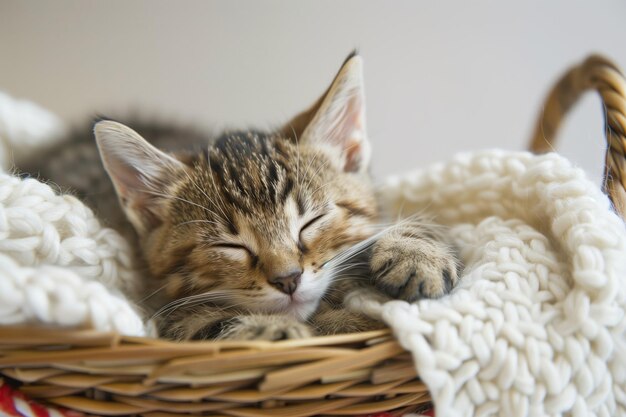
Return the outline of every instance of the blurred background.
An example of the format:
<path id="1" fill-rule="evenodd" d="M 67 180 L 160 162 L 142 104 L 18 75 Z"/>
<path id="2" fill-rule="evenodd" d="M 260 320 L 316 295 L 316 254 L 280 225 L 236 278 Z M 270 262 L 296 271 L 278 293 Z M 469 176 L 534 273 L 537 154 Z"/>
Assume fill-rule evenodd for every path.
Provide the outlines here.
<path id="1" fill-rule="evenodd" d="M 626 68 L 626 2 L 569 0 L 509 2 L 487 1 L 252 1 L 80 0 L 40 1 L 0 0 L 0 91 L 41 104 L 71 123 L 80 123 L 98 113 L 112 115 L 135 114 L 198 125 L 215 131 L 235 127 L 267 128 L 283 122 L 312 103 L 326 89 L 348 52 L 358 47 L 365 61 L 368 126 L 373 146 L 373 172 L 378 178 L 444 160 L 459 151 L 498 147 L 513 150 L 524 149 L 548 88 L 566 68 L 593 52 L 604 53 Z M 598 97 L 590 94 L 573 112 L 561 134 L 560 151 L 599 181 L 603 163 L 603 125 Z"/>

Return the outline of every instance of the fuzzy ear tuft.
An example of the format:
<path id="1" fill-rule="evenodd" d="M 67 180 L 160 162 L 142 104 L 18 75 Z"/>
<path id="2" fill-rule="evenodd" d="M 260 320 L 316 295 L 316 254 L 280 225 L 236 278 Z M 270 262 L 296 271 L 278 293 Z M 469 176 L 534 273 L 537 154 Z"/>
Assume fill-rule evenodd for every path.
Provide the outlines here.
<path id="1" fill-rule="evenodd" d="M 161 223 L 161 207 L 167 187 L 180 171 L 185 169 L 181 162 L 151 145 L 136 132 L 123 124 L 105 119 L 95 124 L 94 129 L 96 140 L 104 166 L 113 183 L 119 199 L 127 217 L 140 235 Z"/>
<path id="2" fill-rule="evenodd" d="M 367 169 L 370 155 L 370 147 L 367 136 L 365 114 L 365 101 L 362 70 L 362 58 L 354 53 L 347 58 L 330 87 L 317 106 L 314 115 L 302 133 L 302 142 L 325 147 L 332 147 L 341 154 L 344 172 L 362 172 Z"/>

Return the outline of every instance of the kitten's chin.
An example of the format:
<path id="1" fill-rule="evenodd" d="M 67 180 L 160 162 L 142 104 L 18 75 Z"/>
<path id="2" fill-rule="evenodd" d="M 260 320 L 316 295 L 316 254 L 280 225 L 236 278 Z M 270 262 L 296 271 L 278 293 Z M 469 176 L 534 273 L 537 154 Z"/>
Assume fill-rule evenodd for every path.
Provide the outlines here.
<path id="1" fill-rule="evenodd" d="M 275 314 L 283 314 L 294 318 L 300 321 L 306 321 L 317 309 L 319 305 L 319 299 L 311 300 L 305 300 L 300 298 L 296 295 L 293 298 L 285 297 L 272 303 L 272 307 L 264 312 L 266 313 Z"/>
<path id="2" fill-rule="evenodd" d="M 314 301 L 303 301 L 305 302 L 292 301 L 289 306 L 287 310 L 288 314 L 294 316 L 297 320 L 302 321 L 306 321 L 317 309 L 319 304 L 319 300 Z"/>

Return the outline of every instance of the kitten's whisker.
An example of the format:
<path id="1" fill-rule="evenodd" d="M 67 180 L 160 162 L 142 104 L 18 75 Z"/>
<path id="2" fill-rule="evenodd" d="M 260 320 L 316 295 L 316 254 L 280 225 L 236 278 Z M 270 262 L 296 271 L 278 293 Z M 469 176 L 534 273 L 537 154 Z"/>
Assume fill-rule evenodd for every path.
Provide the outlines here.
<path id="1" fill-rule="evenodd" d="M 353 281 L 358 280 L 364 280 L 369 279 L 369 273 L 364 271 L 362 274 L 346 274 L 344 270 L 344 272 L 345 273 L 334 276 L 329 277 L 329 281 L 333 284 L 331 285 L 337 285 L 337 284 L 347 280 Z M 350 277 L 348 278 L 343 278 L 345 277 Z"/>
<path id="2" fill-rule="evenodd" d="M 332 276 L 337 276 L 342 273 L 346 271 L 354 270 L 357 271 L 368 271 L 369 269 L 369 265 L 365 263 L 361 263 L 363 264 L 357 264 L 345 266 L 341 265 L 328 271 L 328 274 Z"/>
<path id="3" fill-rule="evenodd" d="M 353 259 L 349 259 L 345 261 L 332 266 L 332 269 L 327 270 L 330 271 L 337 271 L 339 267 L 340 268 L 352 268 L 367 264 L 366 262 L 358 261 Z M 354 262 L 347 262 L 351 260 Z"/>
<path id="4" fill-rule="evenodd" d="M 364 262 L 357 260 L 359 259 L 344 259 L 343 262 L 339 262 L 335 261 L 339 258 L 333 257 L 335 258 L 331 258 L 332 263 L 328 263 L 331 262 L 331 261 L 326 262 L 326 264 L 324 264 L 323 270 L 331 270 L 334 268 L 340 267 L 348 265 L 348 266 L 357 265 Z M 343 255 L 346 252 L 342 252 Z"/>
<path id="5" fill-rule="evenodd" d="M 386 233 L 398 227 L 397 225 L 393 225 L 383 229 L 366 239 L 352 246 L 329 260 L 325 263 L 323 268 L 325 269 L 329 267 L 333 268 L 335 265 L 340 264 L 362 253 L 374 244 L 376 241 L 378 239 Z"/>
<path id="6" fill-rule="evenodd" d="M 349 292 L 353 290 L 351 289 L 347 290 L 343 290 L 338 288 L 333 288 L 333 289 L 327 292 L 326 294 L 329 296 L 337 297 L 338 296 L 342 298 L 343 298 L 344 295 Z"/>
<path id="7" fill-rule="evenodd" d="M 313 191 L 312 192 L 313 196 L 314 195 L 321 191 L 326 187 L 332 184 L 331 183 L 329 180 L 329 182 L 325 183 L 317 188 Z"/>
<path id="8" fill-rule="evenodd" d="M 329 260 L 324 264 L 324 269 L 333 267 L 355 257 L 356 256 L 362 253 L 375 243 L 377 238 L 384 233 L 384 231 L 376 234 L 371 237 L 352 246 L 346 250 L 338 254 Z"/>
<path id="9" fill-rule="evenodd" d="M 325 293 L 325 294 L 321 296 L 320 300 L 326 302 L 326 303 L 331 305 L 334 304 L 332 299 Z M 311 325 L 313 325 L 313 321 L 312 323 L 313 316 L 311 316 L 306 322 Z"/>
<path id="10" fill-rule="evenodd" d="M 139 300 L 137 303 L 138 304 L 142 303 L 146 301 L 167 287 L 167 284 L 164 285 L 155 290 L 145 297 Z"/>
<path id="11" fill-rule="evenodd" d="M 209 292 L 197 294 L 175 300 L 160 308 L 151 318 L 157 317 L 169 311 L 170 312 L 190 303 L 196 304 L 196 303 L 201 303 L 223 299 L 227 299 L 238 292 L 234 291 L 224 290 L 218 290 Z"/>
<path id="12" fill-rule="evenodd" d="M 327 273 L 335 275 L 347 270 L 354 269 L 361 267 L 363 267 L 367 265 L 366 263 L 355 263 L 351 264 L 340 264 L 330 270 L 329 269 Z"/>
<path id="13" fill-rule="evenodd" d="M 186 221 L 175 225 L 176 227 L 185 225 L 193 223 L 203 223 L 212 224 L 218 226 L 221 224 L 219 223 L 214 221 L 204 220 L 192 220 L 190 221 Z"/>
<path id="14" fill-rule="evenodd" d="M 181 201 L 200 208 L 212 214 L 217 216 L 217 214 L 208 208 L 204 206 L 188 200 L 177 196 L 160 193 L 153 191 L 147 191 L 148 193 L 153 195 L 158 196 L 165 198 L 169 198 Z"/>
<path id="15" fill-rule="evenodd" d="M 433 214 L 426 216 L 424 213 L 432 203 L 430 203 L 427 207 L 423 208 L 419 211 L 410 215 L 406 216 L 402 216 L 402 212 L 397 212 L 396 221 L 392 224 L 398 225 L 402 225 L 413 222 L 423 225 L 429 225 L 440 228 L 446 228 L 442 224 L 435 224 L 436 216 Z"/>
<path id="16" fill-rule="evenodd" d="M 166 309 L 159 310 L 152 318 L 159 317 L 165 314 L 165 317 L 167 317 L 177 310 L 184 307 L 186 309 L 194 307 L 198 305 L 204 304 L 208 302 L 208 300 L 201 299 L 189 300 L 191 299 L 186 299 L 181 302 L 171 306 Z"/>

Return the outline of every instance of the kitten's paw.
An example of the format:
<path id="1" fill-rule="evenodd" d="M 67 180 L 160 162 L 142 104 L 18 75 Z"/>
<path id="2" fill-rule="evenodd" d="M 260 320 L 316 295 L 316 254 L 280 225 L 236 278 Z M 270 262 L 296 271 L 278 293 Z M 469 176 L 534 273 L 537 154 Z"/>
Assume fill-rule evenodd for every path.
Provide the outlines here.
<path id="1" fill-rule="evenodd" d="M 250 315 L 248 316 L 239 316 L 231 320 L 231 322 L 220 335 L 218 339 L 239 340 L 260 340 L 273 341 L 305 338 L 314 336 L 312 329 L 305 324 L 299 322 L 292 318 L 284 316 L 256 315 Z"/>
<path id="2" fill-rule="evenodd" d="M 444 243 L 434 240 L 389 235 L 383 237 L 373 245 L 370 263 L 370 269 L 372 274 L 374 287 L 393 298 L 409 301 L 414 301 L 421 298 L 436 298 L 448 293 L 458 281 L 458 262 L 451 249 Z"/>

